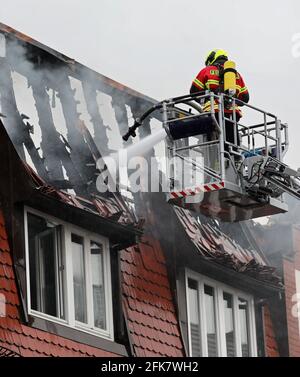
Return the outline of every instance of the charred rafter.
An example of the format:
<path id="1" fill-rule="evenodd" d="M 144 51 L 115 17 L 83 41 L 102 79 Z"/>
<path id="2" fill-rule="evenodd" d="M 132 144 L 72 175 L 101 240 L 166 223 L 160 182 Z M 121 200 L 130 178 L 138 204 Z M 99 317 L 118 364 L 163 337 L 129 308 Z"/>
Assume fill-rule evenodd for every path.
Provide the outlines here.
<path id="1" fill-rule="evenodd" d="M 16 102 L 11 74 L 10 66 L 5 59 L 0 59 L 0 82 L 1 104 L 2 113 L 5 115 L 5 120 L 10 131 L 11 136 L 18 152 L 21 157 L 25 159 L 25 151 L 24 147 L 26 148 L 34 164 L 39 175 L 44 179 L 48 179 L 48 173 L 35 145 L 31 137 L 32 126 L 29 123 L 24 116 L 20 115 Z"/>
<path id="2" fill-rule="evenodd" d="M 76 168 L 70 157 L 70 154 L 66 148 L 66 146 L 56 129 L 54 123 L 50 106 L 50 102 L 49 95 L 46 89 L 46 83 L 42 71 L 34 76 L 29 82 L 31 86 L 39 119 L 39 124 L 41 129 L 42 135 L 41 147 L 47 168 L 49 172 L 50 180 L 58 182 L 60 181 L 64 182 L 65 178 L 63 172 L 63 166 L 70 181 L 70 182 L 78 191 L 78 193 L 82 193 L 85 184 L 79 172 Z"/>
<path id="3" fill-rule="evenodd" d="M 70 158 L 81 173 L 82 177 L 85 182 L 90 182 L 95 178 L 96 168 L 92 163 L 94 162 L 92 158 L 90 150 L 84 138 L 80 128 L 81 121 L 80 119 L 80 115 L 77 111 L 77 103 L 74 97 L 75 92 L 72 90 L 69 78 L 65 71 L 59 73 L 59 78 L 56 82 L 57 93 L 62 105 L 62 109 L 67 129 L 67 139 L 71 148 L 70 153 Z"/>
<path id="4" fill-rule="evenodd" d="M 91 118 L 91 121 L 93 125 L 94 133 L 94 140 L 99 149 L 103 155 L 108 155 L 110 151 L 108 147 L 108 141 L 109 143 L 108 137 L 106 131 L 106 126 L 105 126 L 101 115 L 99 110 L 99 106 L 97 102 L 97 91 L 93 83 L 82 81 L 82 84 L 86 103 L 88 112 Z"/>

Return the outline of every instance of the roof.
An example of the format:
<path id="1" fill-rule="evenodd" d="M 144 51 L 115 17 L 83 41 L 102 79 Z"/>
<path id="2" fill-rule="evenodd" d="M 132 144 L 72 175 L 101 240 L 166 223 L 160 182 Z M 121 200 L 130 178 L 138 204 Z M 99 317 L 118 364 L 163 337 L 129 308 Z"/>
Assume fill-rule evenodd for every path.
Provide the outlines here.
<path id="1" fill-rule="evenodd" d="M 205 221 L 204 217 L 200 223 L 188 210 L 174 206 L 175 213 L 183 226 L 188 237 L 196 247 L 199 254 L 204 258 L 234 270 L 242 274 L 250 276 L 256 279 L 275 286 L 281 286 L 281 279 L 276 273 L 276 269 L 268 265 L 264 257 L 256 250 L 249 249 L 241 246 L 238 241 L 225 234 L 215 222 L 211 221 Z"/>
<path id="2" fill-rule="evenodd" d="M 20 355 L 15 352 L 12 351 L 4 347 L 0 347 L 0 357 L 19 357 Z"/>
<path id="3" fill-rule="evenodd" d="M 97 195 L 94 195 L 92 200 L 68 193 L 67 191 L 57 189 L 52 185 L 46 183 L 28 164 L 24 163 L 25 167 L 30 175 L 33 181 L 37 191 L 69 205 L 108 219 L 112 219 L 120 224 L 134 226 L 135 224 L 134 218 L 130 212 L 128 207 L 125 207 L 125 203 L 122 203 L 121 200 L 113 197 L 109 198 Z"/>
<path id="4" fill-rule="evenodd" d="M 184 356 L 183 346 L 180 334 L 179 327 L 169 283 L 167 272 L 166 263 L 163 251 L 158 241 L 148 237 L 143 239 L 143 243 L 125 250 L 121 252 L 122 287 L 123 293 L 124 310 L 127 318 L 127 324 L 133 351 L 136 356 L 164 356 L 175 357 Z"/>
<path id="5" fill-rule="evenodd" d="M 134 117 L 143 107 L 147 107 L 156 101 L 94 71 L 17 31 L 0 23 L 0 32 L 5 35 L 6 53 L 1 69 L 0 84 L 1 106 L 1 119 L 21 159 L 31 164 L 46 183 L 58 188 L 71 188 L 80 196 L 89 199 L 90 194 L 99 194 L 96 185 L 100 170 L 97 164 L 98 159 L 113 152 L 117 149 L 114 141 L 119 142 L 117 133 L 122 134 L 128 127 L 130 121 L 127 110 L 129 107 Z M 103 104 L 106 100 L 110 101 L 104 112 L 102 112 Z M 113 123 L 116 128 L 111 128 Z"/>
<path id="6" fill-rule="evenodd" d="M 4 220 L 2 211 L 0 209 L 0 293 L 4 295 L 6 300 L 6 317 L 0 317 L 0 354 L 5 352 L 23 356 L 100 356 L 111 357 L 119 355 L 80 343 L 40 330 L 25 325 L 21 323 L 20 312 L 20 303 L 13 266 L 12 257 L 8 243 Z"/>
<path id="7" fill-rule="evenodd" d="M 0 191 L 2 203 L 1 209 L 6 212 L 6 216 L 10 216 L 14 213 L 8 214 L 12 210 L 6 205 L 10 201 L 22 203 L 53 216 L 87 229 L 96 233 L 101 227 L 102 235 L 110 239 L 115 250 L 133 245 L 142 232 L 135 216 L 129 208 L 127 204 L 119 194 L 104 194 L 90 193 L 84 197 L 56 188 L 53 184 L 48 183 L 37 174 L 25 161 L 21 159 L 0 119 L 0 143 L 3 147 L 0 151 L 0 159 L 7 168 L 0 168 Z M 9 186 L 10 177 L 14 177 L 14 182 Z"/>

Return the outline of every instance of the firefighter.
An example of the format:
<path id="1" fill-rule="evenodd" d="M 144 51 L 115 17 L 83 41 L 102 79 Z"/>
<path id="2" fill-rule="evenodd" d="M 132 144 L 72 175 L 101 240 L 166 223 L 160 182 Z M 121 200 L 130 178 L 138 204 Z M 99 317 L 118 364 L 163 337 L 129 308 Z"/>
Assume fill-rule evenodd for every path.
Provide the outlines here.
<path id="1" fill-rule="evenodd" d="M 199 92 L 199 94 L 204 94 L 211 91 L 217 94 L 223 92 L 223 71 L 224 63 L 228 60 L 228 56 L 227 52 L 221 49 L 216 49 L 209 52 L 205 61 L 205 65 L 206 67 L 201 70 L 193 81 L 190 91 L 191 95 L 193 93 Z M 236 91 L 235 98 L 248 104 L 249 98 L 249 93 L 242 77 L 237 71 L 236 74 Z M 224 107 L 225 116 L 233 120 L 233 113 L 235 110 L 237 123 L 240 119 L 242 114 L 239 106 L 234 107 L 228 102 Z M 234 124 L 225 120 L 226 141 L 234 144 Z M 206 112 L 210 112 L 211 108 L 210 100 L 208 100 L 204 103 L 203 110 Z M 218 111 L 218 105 L 215 101 L 215 111 Z M 212 140 L 212 134 L 208 135 L 208 140 Z M 225 144 L 225 149 L 228 153 L 228 145 Z M 237 138 L 238 146 L 240 143 L 239 138 Z M 239 105 L 242 105 L 240 102 Z"/>

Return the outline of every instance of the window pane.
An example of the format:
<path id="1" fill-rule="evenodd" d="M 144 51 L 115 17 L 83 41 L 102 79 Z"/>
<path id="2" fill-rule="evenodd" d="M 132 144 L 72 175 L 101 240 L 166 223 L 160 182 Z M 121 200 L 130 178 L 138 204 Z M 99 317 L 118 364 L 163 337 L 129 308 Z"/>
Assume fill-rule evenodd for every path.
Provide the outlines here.
<path id="1" fill-rule="evenodd" d="M 86 293 L 85 266 L 84 251 L 84 247 L 83 238 L 72 233 L 72 254 L 73 276 L 74 296 L 75 316 L 75 320 L 79 321 L 83 323 L 87 323 L 87 316 Z"/>
<path id="2" fill-rule="evenodd" d="M 198 357 L 196 356 L 201 356 L 201 343 L 200 324 L 199 305 L 199 301 L 198 282 L 192 279 L 188 279 L 188 291 L 189 313 L 190 330 L 191 346 L 191 356 Z"/>
<path id="3" fill-rule="evenodd" d="M 244 299 L 240 298 L 238 300 L 238 308 L 240 325 L 241 335 L 241 339 L 242 357 L 246 357 L 250 356 L 249 345 L 249 328 L 248 307 L 248 301 Z"/>
<path id="4" fill-rule="evenodd" d="M 92 241 L 91 244 L 92 282 L 93 296 L 94 318 L 94 326 L 102 329 L 106 329 L 106 323 L 105 300 L 104 281 L 103 260 L 103 256 L 102 245 L 98 243 Z"/>
<path id="5" fill-rule="evenodd" d="M 44 218 L 28 213 L 27 219 L 28 223 L 29 260 L 30 282 L 31 308 L 43 313 L 61 318 L 63 318 L 63 296 L 61 258 L 61 254 L 59 239 L 59 228 L 48 222 Z"/>
<path id="6" fill-rule="evenodd" d="M 204 285 L 204 292 L 205 300 L 204 304 L 205 306 L 206 324 L 207 338 L 208 356 L 210 357 L 217 356 L 217 341 L 216 330 L 215 309 L 215 305 L 214 288 L 210 287 L 211 286 Z"/>
<path id="7" fill-rule="evenodd" d="M 231 294 L 224 292 L 223 293 L 224 314 L 225 320 L 225 331 L 226 343 L 227 355 L 228 357 L 232 357 L 236 356 L 235 345 L 234 320 L 233 322 L 233 298 Z"/>

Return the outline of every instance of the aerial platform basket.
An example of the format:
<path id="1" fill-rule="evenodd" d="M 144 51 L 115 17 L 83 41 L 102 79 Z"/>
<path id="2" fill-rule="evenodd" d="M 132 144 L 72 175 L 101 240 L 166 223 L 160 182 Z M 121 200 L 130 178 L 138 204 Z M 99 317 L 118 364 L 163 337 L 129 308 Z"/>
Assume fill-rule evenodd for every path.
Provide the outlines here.
<path id="1" fill-rule="evenodd" d="M 252 112 L 259 121 L 254 124 L 246 125 L 237 120 L 236 112 L 230 115 L 224 110 L 227 103 L 231 100 L 231 105 L 235 108 L 237 100 L 224 94 L 208 93 L 204 95 L 187 95 L 163 101 L 155 106 L 154 110 L 161 109 L 162 113 L 163 126 L 167 133 L 166 150 L 167 161 L 166 174 L 166 179 L 169 189 L 165 197 L 170 204 L 180 206 L 208 216 L 231 222 L 251 219 L 285 212 L 289 209 L 283 200 L 282 194 L 286 192 L 300 199 L 300 190 L 299 171 L 292 170 L 282 162 L 284 156 L 288 148 L 288 126 L 280 121 L 276 116 L 265 111 L 245 103 L 238 101 L 243 107 Z M 234 130 L 234 139 L 229 142 L 225 132 L 231 124 Z M 210 100 L 210 112 L 203 112 L 201 104 Z M 135 127 L 141 125 L 144 118 L 142 115 Z M 150 115 L 151 111 L 147 111 L 144 116 Z"/>

